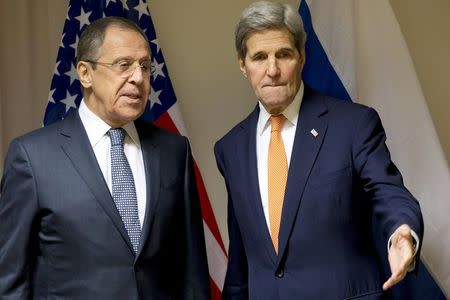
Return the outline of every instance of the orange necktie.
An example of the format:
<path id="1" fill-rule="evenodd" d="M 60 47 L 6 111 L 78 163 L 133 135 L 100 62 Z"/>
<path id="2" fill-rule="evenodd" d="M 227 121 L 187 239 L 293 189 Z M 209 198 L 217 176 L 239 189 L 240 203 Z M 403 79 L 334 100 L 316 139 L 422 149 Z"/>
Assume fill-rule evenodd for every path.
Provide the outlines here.
<path id="1" fill-rule="evenodd" d="M 286 118 L 282 115 L 278 115 L 270 117 L 271 125 L 271 134 L 268 155 L 268 192 L 269 210 L 270 230 L 273 243 L 276 253 L 278 253 L 278 240 L 281 217 L 283 203 L 287 179 L 288 168 L 285 149 L 281 133 L 281 129 Z"/>

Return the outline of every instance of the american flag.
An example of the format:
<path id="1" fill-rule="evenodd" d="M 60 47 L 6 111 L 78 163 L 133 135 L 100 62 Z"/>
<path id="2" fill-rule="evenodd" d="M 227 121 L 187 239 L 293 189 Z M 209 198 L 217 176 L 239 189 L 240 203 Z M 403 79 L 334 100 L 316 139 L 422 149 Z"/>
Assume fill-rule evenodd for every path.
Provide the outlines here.
<path id="1" fill-rule="evenodd" d="M 82 98 L 81 86 L 76 73 L 76 49 L 80 34 L 85 27 L 93 21 L 104 16 L 121 16 L 132 20 L 143 29 L 149 39 L 152 54 L 151 77 L 151 93 L 147 107 L 141 118 L 154 123 L 163 128 L 188 136 L 179 111 L 176 98 L 161 49 L 156 38 L 156 34 L 146 0 L 70 0 L 68 11 L 58 52 L 44 119 L 44 125 L 48 125 L 56 121 L 64 118 L 66 114 L 78 107 Z M 227 260 L 225 249 L 207 193 L 197 165 L 194 161 L 195 171 L 200 198 L 205 234 L 212 295 L 212 299 L 220 299 L 225 276 Z"/>

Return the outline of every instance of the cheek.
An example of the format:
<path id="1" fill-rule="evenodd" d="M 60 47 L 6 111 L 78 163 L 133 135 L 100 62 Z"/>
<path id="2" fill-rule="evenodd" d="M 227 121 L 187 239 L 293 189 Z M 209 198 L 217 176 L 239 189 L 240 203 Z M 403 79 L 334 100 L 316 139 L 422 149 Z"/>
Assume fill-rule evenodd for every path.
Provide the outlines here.
<path id="1" fill-rule="evenodd" d="M 248 72 L 248 79 L 250 83 L 254 89 L 259 87 L 263 82 L 264 77 L 264 73 L 259 71 L 250 71 L 252 72 Z"/>
<path id="2" fill-rule="evenodd" d="M 105 83 L 102 87 L 102 92 L 104 96 L 106 103 L 107 101 L 106 105 L 112 106 L 116 105 L 116 104 L 118 100 L 118 95 L 121 87 L 120 85 L 113 82 L 107 82 L 109 83 Z"/>
<path id="3" fill-rule="evenodd" d="M 143 89 L 143 92 L 147 95 L 147 99 L 150 94 L 151 86 L 149 81 L 148 83 L 146 83 Z"/>
<path id="4" fill-rule="evenodd" d="M 296 86 L 300 79 L 301 72 L 302 71 L 297 68 L 293 68 L 295 67 L 291 68 L 284 73 L 286 77 L 284 78 L 290 82 L 290 86 Z"/>
<path id="5" fill-rule="evenodd" d="M 255 78 L 251 78 L 250 81 L 250 83 L 253 89 L 255 90 L 261 87 L 259 85 L 260 81 Z"/>

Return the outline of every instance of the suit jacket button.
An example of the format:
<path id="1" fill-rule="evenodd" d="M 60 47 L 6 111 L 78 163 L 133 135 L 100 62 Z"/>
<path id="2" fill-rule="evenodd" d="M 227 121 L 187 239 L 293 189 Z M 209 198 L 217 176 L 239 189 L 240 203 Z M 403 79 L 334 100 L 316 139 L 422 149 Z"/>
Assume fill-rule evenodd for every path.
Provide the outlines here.
<path id="1" fill-rule="evenodd" d="M 279 269 L 276 273 L 277 274 L 275 274 L 277 278 L 283 278 L 284 274 L 284 270 L 283 269 Z"/>

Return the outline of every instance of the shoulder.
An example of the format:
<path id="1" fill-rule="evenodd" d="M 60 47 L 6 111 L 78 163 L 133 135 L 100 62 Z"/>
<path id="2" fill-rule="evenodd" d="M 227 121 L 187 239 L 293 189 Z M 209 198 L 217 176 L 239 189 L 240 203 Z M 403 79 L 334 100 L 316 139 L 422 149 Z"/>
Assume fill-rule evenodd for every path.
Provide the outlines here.
<path id="1" fill-rule="evenodd" d="M 385 137 L 385 132 L 380 118 L 376 110 L 368 106 L 315 93 L 310 95 L 308 101 L 310 106 L 320 106 L 321 108 L 316 110 L 309 108 L 309 111 L 321 111 L 319 118 L 327 124 L 327 141 L 333 143 L 333 145 L 357 145 L 369 141 L 384 141 Z"/>
<path id="2" fill-rule="evenodd" d="M 17 137 L 12 140 L 10 146 L 15 145 L 13 144 L 18 144 L 26 146 L 33 146 L 41 147 L 53 143 L 54 139 L 60 130 L 61 126 L 64 121 L 62 120 L 54 123 L 50 125 L 36 129 L 24 134 Z"/>
<path id="3" fill-rule="evenodd" d="M 18 166 L 26 167 L 24 166 L 30 166 L 35 163 L 41 164 L 45 164 L 46 159 L 54 159 L 53 153 L 57 146 L 56 139 L 57 139 L 61 121 L 59 121 L 53 124 L 31 131 L 15 138 L 10 143 L 4 161 L 4 171 L 6 172 L 12 168 L 18 168 Z"/>
<path id="4" fill-rule="evenodd" d="M 323 106 L 324 110 L 326 116 L 332 121 L 340 123 L 344 123 L 353 124 L 361 122 L 361 120 L 366 118 L 374 120 L 379 120 L 378 114 L 374 108 L 361 104 L 346 100 L 336 98 L 320 94 L 310 89 L 307 94 L 305 93 L 304 103 L 309 102 L 311 106 L 315 105 L 319 105 Z"/>
<path id="5" fill-rule="evenodd" d="M 152 144 L 157 145 L 164 147 L 168 149 L 175 148 L 182 148 L 189 147 L 189 143 L 187 137 L 183 136 L 178 133 L 167 130 L 147 121 L 139 119 L 135 121 L 135 125 L 141 142 L 150 141 Z"/>
<path id="6" fill-rule="evenodd" d="M 252 130 L 256 130 L 256 124 L 258 119 L 259 113 L 259 109 L 258 104 L 256 107 L 246 118 L 239 122 L 233 127 L 223 136 L 215 143 L 215 148 L 220 147 L 226 147 L 227 145 L 231 145 L 235 144 L 243 133 L 244 132 L 248 132 Z"/>
<path id="7" fill-rule="evenodd" d="M 347 100 L 340 99 L 324 95 L 318 94 L 316 92 L 315 97 L 318 99 L 326 106 L 329 112 L 336 114 L 341 114 L 346 116 L 350 116 L 350 117 L 355 115 L 369 113 L 367 112 L 371 111 L 375 112 L 375 110 L 368 106 Z"/>

